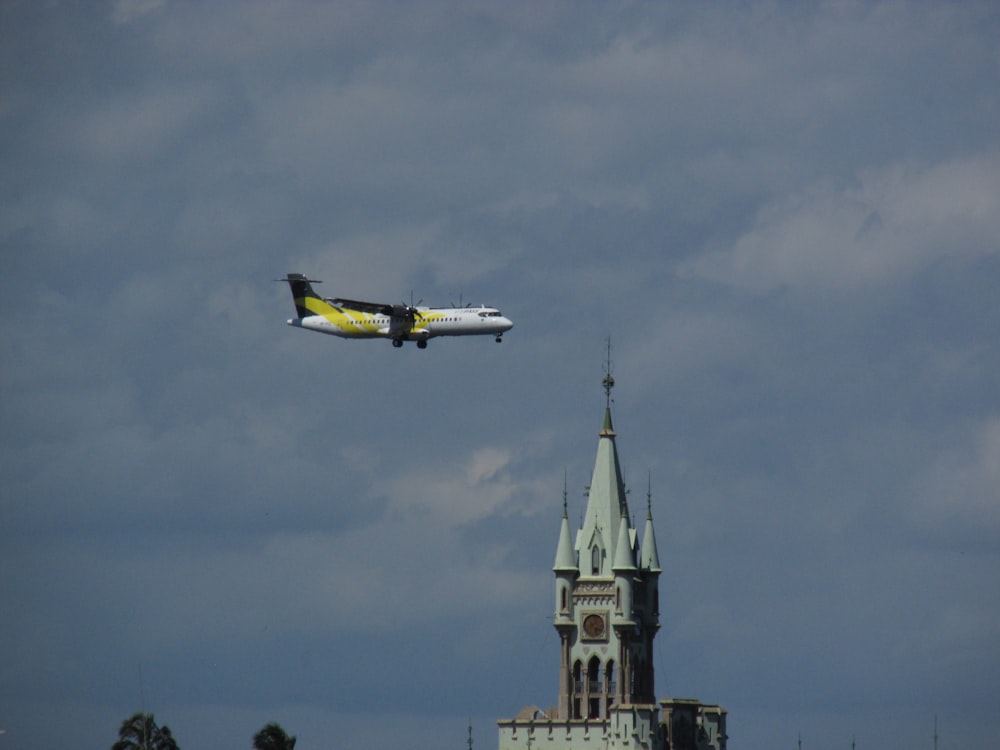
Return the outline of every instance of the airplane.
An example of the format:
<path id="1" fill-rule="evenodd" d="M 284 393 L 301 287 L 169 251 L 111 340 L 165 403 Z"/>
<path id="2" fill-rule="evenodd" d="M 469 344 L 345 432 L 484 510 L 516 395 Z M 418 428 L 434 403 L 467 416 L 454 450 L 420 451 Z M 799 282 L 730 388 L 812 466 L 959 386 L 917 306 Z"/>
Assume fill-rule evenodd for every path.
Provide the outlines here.
<path id="1" fill-rule="evenodd" d="M 390 339 L 394 347 L 402 347 L 404 341 L 416 341 L 418 348 L 425 349 L 430 338 L 442 336 L 493 335 L 497 343 L 502 343 L 502 334 L 513 327 L 513 323 L 496 308 L 484 306 L 474 307 L 426 307 L 402 304 L 384 304 L 337 298 L 321 298 L 313 289 L 312 284 L 322 282 L 299 273 L 288 273 L 285 279 L 275 279 L 289 283 L 298 317 L 287 320 L 287 325 L 350 339 L 385 338 Z"/>

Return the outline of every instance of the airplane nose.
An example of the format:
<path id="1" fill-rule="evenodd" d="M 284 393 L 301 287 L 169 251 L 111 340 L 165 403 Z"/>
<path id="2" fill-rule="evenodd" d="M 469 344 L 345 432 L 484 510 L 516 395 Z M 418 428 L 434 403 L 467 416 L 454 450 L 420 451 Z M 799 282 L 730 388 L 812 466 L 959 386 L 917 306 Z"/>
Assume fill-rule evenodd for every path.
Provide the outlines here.
<path id="1" fill-rule="evenodd" d="M 510 330 L 513 326 L 513 322 L 509 319 L 503 318 L 502 326 L 504 331 Z"/>

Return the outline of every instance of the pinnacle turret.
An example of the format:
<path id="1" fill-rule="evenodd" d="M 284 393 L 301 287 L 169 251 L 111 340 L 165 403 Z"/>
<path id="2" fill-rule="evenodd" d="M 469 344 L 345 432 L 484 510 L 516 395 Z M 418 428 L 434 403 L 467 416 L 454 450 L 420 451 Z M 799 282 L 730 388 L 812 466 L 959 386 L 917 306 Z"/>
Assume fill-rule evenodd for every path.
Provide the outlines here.
<path id="1" fill-rule="evenodd" d="M 564 479 L 563 508 L 563 512 L 559 538 L 553 570 L 557 572 L 570 571 L 577 572 L 578 570 L 575 553 L 572 544 L 568 518 L 567 501 L 567 493 Z"/>
<path id="2" fill-rule="evenodd" d="M 615 573 L 622 571 L 636 571 L 634 555 L 631 545 L 631 536 L 629 523 L 627 517 L 623 516 L 620 523 L 615 555 L 612 568 Z"/>
<path id="3" fill-rule="evenodd" d="M 660 573 L 661 569 L 655 537 L 651 508 L 651 488 L 647 492 L 647 513 L 641 550 L 641 554 L 640 567 L 652 573 Z"/>

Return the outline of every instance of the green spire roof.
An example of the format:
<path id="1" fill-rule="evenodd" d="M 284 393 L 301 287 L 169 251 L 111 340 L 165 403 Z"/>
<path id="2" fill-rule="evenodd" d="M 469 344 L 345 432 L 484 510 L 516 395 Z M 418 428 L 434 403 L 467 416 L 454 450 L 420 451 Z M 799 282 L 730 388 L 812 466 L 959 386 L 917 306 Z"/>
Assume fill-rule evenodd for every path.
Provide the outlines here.
<path id="1" fill-rule="evenodd" d="M 647 492 L 647 513 L 642 544 L 640 565 L 642 569 L 655 573 L 661 572 L 652 519 L 651 504 L 651 478 Z"/>
<path id="2" fill-rule="evenodd" d="M 556 556 L 553 571 L 574 571 L 578 569 L 571 539 L 568 518 L 565 483 L 564 484 L 563 513 Z"/>
<path id="3" fill-rule="evenodd" d="M 582 528 L 578 534 L 576 547 L 581 559 L 592 559 L 583 554 L 584 550 L 590 550 L 595 544 L 601 548 L 605 560 L 609 563 L 614 563 L 620 524 L 623 518 L 628 519 L 628 510 L 624 484 L 619 462 L 609 407 L 605 413 L 604 424 L 600 434 L 597 453 L 589 489 L 588 501 Z M 586 570 L 580 569 L 586 574 L 590 572 L 589 565 Z"/>
<path id="4" fill-rule="evenodd" d="M 600 433 L 603 436 L 610 436 L 612 437 L 616 435 L 613 428 L 610 407 L 606 407 L 603 427 Z"/>
<path id="5" fill-rule="evenodd" d="M 641 560 L 640 564 L 642 569 L 655 573 L 661 572 L 660 564 L 651 515 L 647 515 L 641 551 Z"/>
<path id="6" fill-rule="evenodd" d="M 627 516 L 623 516 L 620 523 L 619 531 L 613 566 L 613 571 L 632 571 L 636 570 L 634 558 L 632 551 L 630 528 Z"/>

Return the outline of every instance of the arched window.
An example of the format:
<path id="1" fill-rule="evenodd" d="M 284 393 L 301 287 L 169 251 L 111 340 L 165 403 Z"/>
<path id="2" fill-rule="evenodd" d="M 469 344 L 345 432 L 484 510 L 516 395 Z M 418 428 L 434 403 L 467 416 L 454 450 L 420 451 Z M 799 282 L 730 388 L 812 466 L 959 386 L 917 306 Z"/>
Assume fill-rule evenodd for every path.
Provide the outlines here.
<path id="1" fill-rule="evenodd" d="M 565 588 L 561 588 L 561 611 L 565 612 L 567 608 L 567 592 Z"/>
<path id="2" fill-rule="evenodd" d="M 583 692 L 582 675 L 582 667 L 581 663 L 578 659 L 573 666 L 573 681 L 572 683 L 573 697 L 571 704 L 572 708 L 572 717 L 576 719 L 582 718 L 581 711 L 581 696 Z"/>
<path id="3" fill-rule="evenodd" d="M 601 666 L 599 658 L 595 655 L 590 660 L 588 664 L 588 674 L 589 690 L 592 694 L 601 692 L 602 688 L 600 677 Z"/>
<path id="4" fill-rule="evenodd" d="M 601 699 L 602 689 L 600 673 L 600 661 L 596 655 L 591 658 L 588 664 L 588 688 L 589 692 L 588 711 L 588 717 L 593 719 L 600 718 L 601 712 Z"/>
<path id="5" fill-rule="evenodd" d="M 591 561 L 592 575 L 598 575 L 600 572 L 600 558 L 601 556 L 599 547 L 596 544 L 592 549 L 592 559 Z"/>
<path id="6" fill-rule="evenodd" d="M 617 691 L 617 686 L 615 672 L 615 664 L 613 660 L 609 660 L 606 666 L 605 675 L 607 685 L 608 703 L 611 706 L 614 702 L 614 697 Z"/>

